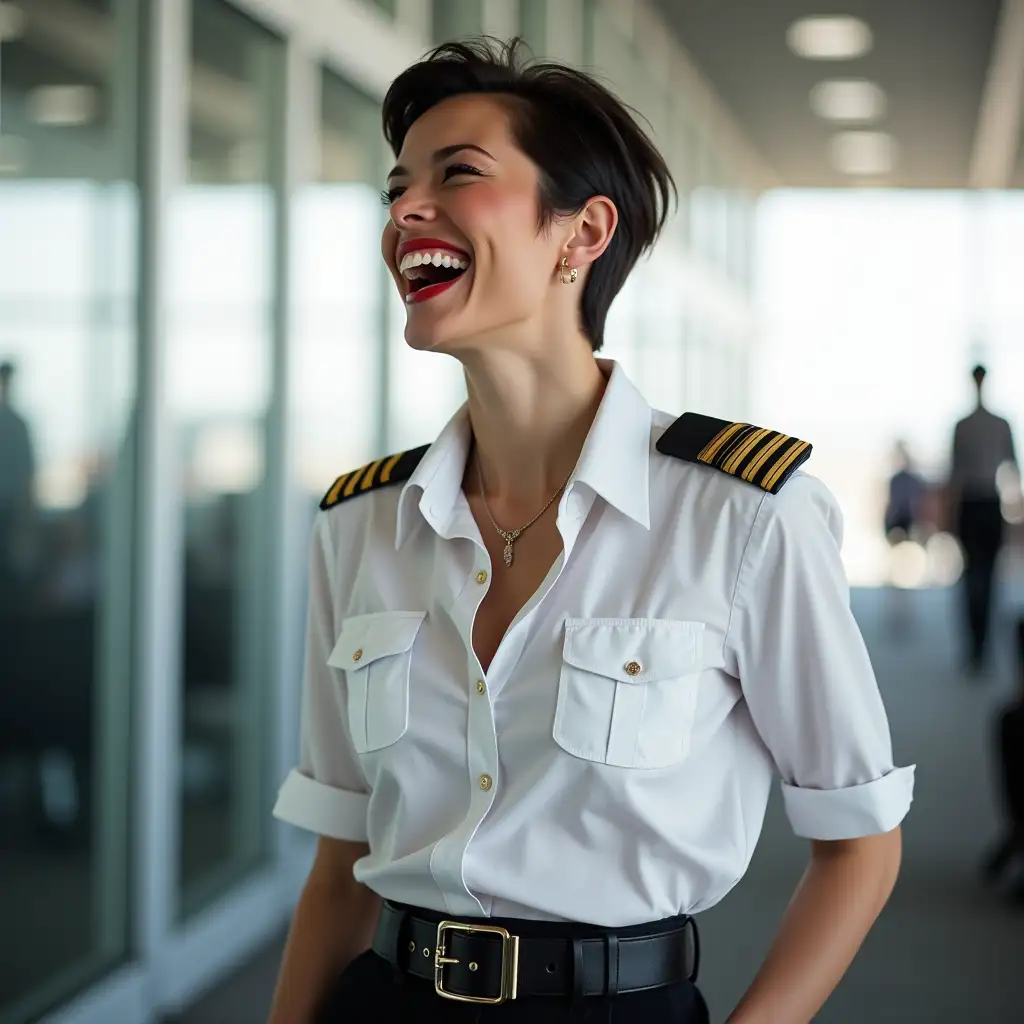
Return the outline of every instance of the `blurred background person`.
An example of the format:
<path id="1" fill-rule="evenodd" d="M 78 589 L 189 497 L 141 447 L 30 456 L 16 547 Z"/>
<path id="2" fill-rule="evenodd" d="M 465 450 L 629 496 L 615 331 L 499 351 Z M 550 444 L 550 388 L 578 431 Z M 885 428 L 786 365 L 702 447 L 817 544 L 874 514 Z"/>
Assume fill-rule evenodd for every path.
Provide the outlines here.
<path id="1" fill-rule="evenodd" d="M 13 363 L 5 360 L 0 366 L 0 605 L 14 601 L 19 581 L 24 574 L 25 552 L 28 542 L 32 516 L 35 461 L 30 434 L 26 421 L 14 408 L 12 402 L 12 389 L 15 370 Z"/>
<path id="2" fill-rule="evenodd" d="M 990 881 L 1005 884 L 1007 893 L 1013 903 L 1024 905 L 1024 619 L 1019 619 L 1016 630 L 1018 683 L 1015 698 L 999 713 L 996 724 L 995 747 L 997 754 L 997 774 L 1007 820 L 1005 833 L 985 860 L 984 874 Z"/>
<path id="3" fill-rule="evenodd" d="M 884 531 L 890 547 L 889 581 L 891 585 L 885 616 L 890 630 L 894 635 L 905 635 L 911 624 L 913 612 L 913 602 L 902 586 L 901 558 L 906 557 L 906 546 L 921 542 L 922 523 L 927 487 L 924 479 L 914 466 L 907 443 L 901 439 L 895 443 L 892 458 L 894 469 L 888 484 L 888 497 L 884 515 Z"/>
<path id="4" fill-rule="evenodd" d="M 981 671 L 985 660 L 996 566 L 1005 533 L 1005 523 L 997 480 L 1001 467 L 1008 463 L 1015 465 L 1016 459 L 1010 426 L 1007 420 L 991 412 L 984 404 L 983 392 L 986 373 L 985 366 L 978 365 L 971 371 L 977 394 L 977 403 L 973 412 L 956 424 L 953 438 L 949 495 L 953 526 L 963 548 L 965 564 L 964 594 L 968 648 L 967 666 L 971 672 Z"/>
<path id="5" fill-rule="evenodd" d="M 893 456 L 895 470 L 889 480 L 888 499 L 884 520 L 884 528 L 891 545 L 912 538 L 919 525 L 926 487 L 923 477 L 914 469 L 907 443 L 901 440 L 896 442 Z"/>

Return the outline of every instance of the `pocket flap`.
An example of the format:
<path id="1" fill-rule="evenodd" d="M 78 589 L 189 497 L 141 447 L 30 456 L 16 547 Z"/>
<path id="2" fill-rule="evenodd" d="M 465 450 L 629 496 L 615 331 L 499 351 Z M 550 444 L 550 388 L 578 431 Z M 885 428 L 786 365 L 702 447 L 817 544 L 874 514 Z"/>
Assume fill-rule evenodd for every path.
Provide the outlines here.
<path id="1" fill-rule="evenodd" d="M 402 653 L 411 649 L 426 612 L 413 612 L 390 611 L 349 617 L 343 621 L 341 634 L 332 652 L 327 660 L 327 664 L 336 668 L 351 669 L 362 667 L 378 659 Z"/>
<path id="2" fill-rule="evenodd" d="M 643 684 L 695 672 L 700 664 L 700 643 L 704 627 L 702 622 L 654 619 L 566 619 L 563 658 L 565 662 L 577 668 L 621 682 Z"/>

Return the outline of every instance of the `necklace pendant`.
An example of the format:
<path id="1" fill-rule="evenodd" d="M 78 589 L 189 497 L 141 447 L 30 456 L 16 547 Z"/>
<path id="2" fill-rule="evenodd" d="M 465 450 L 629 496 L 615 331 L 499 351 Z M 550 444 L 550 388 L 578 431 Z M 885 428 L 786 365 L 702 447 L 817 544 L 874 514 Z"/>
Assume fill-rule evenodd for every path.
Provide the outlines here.
<path id="1" fill-rule="evenodd" d="M 506 567 L 511 567 L 513 560 L 513 548 L 511 540 L 507 540 L 504 549 L 503 556 Z"/>

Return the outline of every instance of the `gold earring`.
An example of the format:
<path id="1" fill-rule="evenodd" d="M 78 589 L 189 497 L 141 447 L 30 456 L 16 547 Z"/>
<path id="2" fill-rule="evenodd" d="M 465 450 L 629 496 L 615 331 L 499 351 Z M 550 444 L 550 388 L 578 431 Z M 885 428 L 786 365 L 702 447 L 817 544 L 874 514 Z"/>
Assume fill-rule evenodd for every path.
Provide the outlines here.
<path id="1" fill-rule="evenodd" d="M 570 285 L 576 282 L 578 274 L 578 270 L 574 268 L 569 269 L 567 257 L 563 256 L 561 260 L 559 276 L 561 283 Z M 569 271 L 568 279 L 565 275 L 566 270 Z"/>

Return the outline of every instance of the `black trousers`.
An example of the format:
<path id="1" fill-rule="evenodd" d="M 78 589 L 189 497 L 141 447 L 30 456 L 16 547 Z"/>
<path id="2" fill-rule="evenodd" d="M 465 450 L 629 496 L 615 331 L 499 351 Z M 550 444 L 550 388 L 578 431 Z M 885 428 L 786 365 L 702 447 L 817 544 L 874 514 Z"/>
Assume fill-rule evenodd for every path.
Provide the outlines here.
<path id="1" fill-rule="evenodd" d="M 1005 526 L 998 498 L 964 498 L 960 503 L 957 528 L 965 557 L 964 592 L 966 618 L 968 630 L 970 660 L 975 664 L 981 663 L 988 635 L 996 562 L 1003 541 Z"/>
<path id="2" fill-rule="evenodd" d="M 645 992 L 620 994 L 612 998 L 596 997 L 582 999 L 574 1006 L 570 997 L 537 997 L 510 1001 L 500 1005 L 484 1007 L 447 1000 L 437 995 L 431 982 L 402 973 L 372 951 L 367 951 L 351 963 L 343 973 L 316 1017 L 316 1024 L 406 1024 L 512 1024 L 517 1021 L 526 1024 L 662 1024 L 709 1024 L 707 1005 L 693 982 L 686 981 Z"/>

